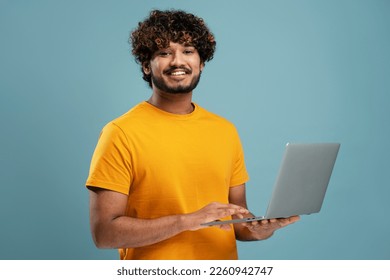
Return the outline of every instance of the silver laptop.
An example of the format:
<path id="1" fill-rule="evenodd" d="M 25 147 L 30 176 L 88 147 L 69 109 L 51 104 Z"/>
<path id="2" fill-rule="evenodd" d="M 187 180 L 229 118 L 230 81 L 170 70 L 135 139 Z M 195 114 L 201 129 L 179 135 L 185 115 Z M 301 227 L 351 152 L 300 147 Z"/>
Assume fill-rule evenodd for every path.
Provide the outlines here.
<path id="1" fill-rule="evenodd" d="M 203 224 L 208 226 L 223 224 L 248 222 L 274 218 L 279 218 L 316 213 L 320 211 L 333 169 L 339 149 L 340 143 L 308 143 L 310 144 L 287 143 L 278 176 L 274 186 L 270 201 L 265 215 L 263 216 L 249 218 L 228 220 L 224 221 L 215 221 Z"/>

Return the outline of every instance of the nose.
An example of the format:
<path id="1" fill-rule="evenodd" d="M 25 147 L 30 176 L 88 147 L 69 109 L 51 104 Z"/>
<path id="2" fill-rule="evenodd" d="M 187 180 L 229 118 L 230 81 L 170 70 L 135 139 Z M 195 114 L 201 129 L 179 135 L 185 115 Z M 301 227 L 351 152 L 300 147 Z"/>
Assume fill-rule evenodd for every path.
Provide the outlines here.
<path id="1" fill-rule="evenodd" d="M 183 53 L 179 51 L 175 51 L 171 56 L 172 58 L 170 62 L 170 66 L 174 66 L 176 67 L 183 66 L 185 62 L 185 57 Z"/>

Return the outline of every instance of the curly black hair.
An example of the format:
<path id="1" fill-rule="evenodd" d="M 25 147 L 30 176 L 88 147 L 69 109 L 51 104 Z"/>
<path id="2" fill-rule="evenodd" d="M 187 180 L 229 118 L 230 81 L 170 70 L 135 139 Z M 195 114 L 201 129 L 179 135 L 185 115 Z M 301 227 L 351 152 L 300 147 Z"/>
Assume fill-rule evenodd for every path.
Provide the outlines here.
<path id="1" fill-rule="evenodd" d="M 152 10 L 148 18 L 146 18 L 143 22 L 139 22 L 137 28 L 130 34 L 129 42 L 132 46 L 132 53 L 135 57 L 137 63 L 141 65 L 141 70 L 143 74 L 143 79 L 148 82 L 151 88 L 151 75 L 145 74 L 142 68 L 145 64 L 150 62 L 154 53 L 160 49 L 167 48 L 170 42 L 188 44 L 196 48 L 203 63 L 212 60 L 216 46 L 216 42 L 214 36 L 206 25 L 203 19 L 181 10 L 166 10 L 168 11 Z"/>

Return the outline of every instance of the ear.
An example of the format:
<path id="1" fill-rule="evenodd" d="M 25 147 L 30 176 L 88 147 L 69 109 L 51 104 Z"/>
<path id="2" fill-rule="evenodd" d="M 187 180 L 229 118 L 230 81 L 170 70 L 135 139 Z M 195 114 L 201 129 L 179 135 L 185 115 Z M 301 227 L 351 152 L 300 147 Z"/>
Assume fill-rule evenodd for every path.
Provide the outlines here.
<path id="1" fill-rule="evenodd" d="M 143 63 L 142 67 L 143 71 L 146 75 L 149 75 L 151 73 L 150 64 L 148 62 L 144 62 L 146 63 Z"/>
<path id="2" fill-rule="evenodd" d="M 200 72 L 202 72 L 205 66 L 205 63 L 203 62 L 201 62 L 200 67 Z"/>

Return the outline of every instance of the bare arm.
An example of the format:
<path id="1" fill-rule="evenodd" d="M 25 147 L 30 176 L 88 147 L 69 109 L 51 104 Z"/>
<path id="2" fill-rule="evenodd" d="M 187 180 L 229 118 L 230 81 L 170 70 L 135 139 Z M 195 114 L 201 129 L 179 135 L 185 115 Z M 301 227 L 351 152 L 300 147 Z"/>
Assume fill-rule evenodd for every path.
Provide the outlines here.
<path id="1" fill-rule="evenodd" d="M 263 240 L 268 238 L 272 236 L 275 231 L 299 220 L 299 216 L 295 216 L 287 218 L 257 221 L 249 223 L 238 224 L 234 224 L 234 228 L 236 236 L 236 239 L 243 241 L 259 240 Z M 245 184 L 230 188 L 229 198 L 229 202 L 247 209 L 246 195 Z M 233 218 L 252 217 L 255 216 L 250 213 L 246 214 L 240 214 L 234 215 Z"/>
<path id="2" fill-rule="evenodd" d="M 215 220 L 228 216 L 241 213 L 247 213 L 246 209 L 232 204 L 212 203 L 193 213 L 174 215 L 153 219 L 141 219 L 125 216 L 125 211 L 128 199 L 127 195 L 111 191 L 98 188 L 90 187 L 90 222 L 93 239 L 97 247 L 102 248 L 132 248 L 144 246 L 156 243 L 167 239 L 187 230 L 197 230 L 202 228 L 201 223 L 209 222 Z M 221 229 L 230 229 L 230 226 L 224 224 Z"/>

